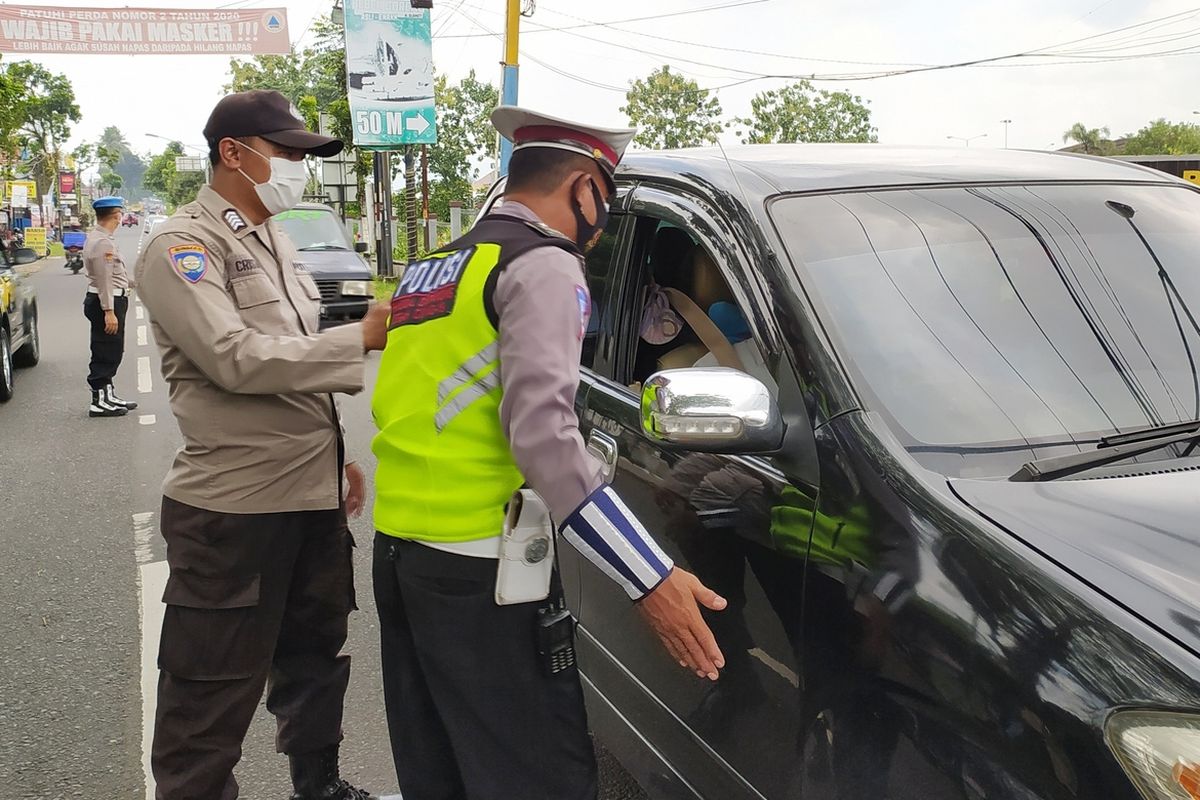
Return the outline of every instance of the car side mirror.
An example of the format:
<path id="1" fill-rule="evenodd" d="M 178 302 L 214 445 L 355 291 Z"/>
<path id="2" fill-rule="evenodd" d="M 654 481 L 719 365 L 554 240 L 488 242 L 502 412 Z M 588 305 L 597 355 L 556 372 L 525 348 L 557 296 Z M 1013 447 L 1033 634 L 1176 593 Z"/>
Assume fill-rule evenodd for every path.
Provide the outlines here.
<path id="1" fill-rule="evenodd" d="M 18 248 L 14 254 L 13 263 L 16 265 L 24 265 L 36 262 L 40 257 L 36 251 L 30 248 Z"/>
<path id="2" fill-rule="evenodd" d="M 369 248 L 368 243 L 364 242 L 356 242 L 354 245 L 354 249 L 356 253 L 364 254 L 368 252 Z"/>
<path id="3" fill-rule="evenodd" d="M 731 454 L 774 452 L 781 446 L 784 434 L 784 424 L 775 399 L 762 382 L 745 373 L 730 368 L 690 368 L 657 372 L 644 384 L 641 403 L 643 433 L 653 441 L 694 451 Z"/>

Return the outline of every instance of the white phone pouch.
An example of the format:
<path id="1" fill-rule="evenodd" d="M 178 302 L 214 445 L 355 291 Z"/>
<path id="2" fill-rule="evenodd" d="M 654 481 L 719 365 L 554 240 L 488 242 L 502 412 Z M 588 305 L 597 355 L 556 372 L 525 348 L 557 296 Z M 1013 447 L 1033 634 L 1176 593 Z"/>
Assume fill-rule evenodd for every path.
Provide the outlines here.
<path id="1" fill-rule="evenodd" d="M 514 494 L 509 503 L 502 536 L 494 601 L 499 605 L 508 605 L 542 600 L 548 598 L 554 561 L 554 528 L 548 508 L 537 493 L 528 489 L 521 489 Z"/>

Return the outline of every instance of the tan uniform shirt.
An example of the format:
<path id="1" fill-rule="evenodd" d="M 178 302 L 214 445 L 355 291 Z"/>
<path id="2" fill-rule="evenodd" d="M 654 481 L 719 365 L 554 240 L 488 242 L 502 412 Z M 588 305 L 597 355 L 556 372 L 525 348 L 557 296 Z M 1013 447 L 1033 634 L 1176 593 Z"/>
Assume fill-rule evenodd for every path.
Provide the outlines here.
<path id="1" fill-rule="evenodd" d="M 514 459 L 529 485 L 541 496 L 559 523 L 577 509 L 603 482 L 602 464 L 588 453 L 580 433 L 574 403 L 578 387 L 582 341 L 587 322 L 579 297 L 589 297 L 581 259 L 558 247 L 542 247 L 514 259 L 500 275 L 492 301 L 499 318 L 498 341 L 503 393 L 500 415 Z M 537 222 L 537 216 L 525 206 L 506 200 L 496 211 L 507 215 Z"/>
<path id="2" fill-rule="evenodd" d="M 331 392 L 359 392 L 363 387 L 362 330 L 357 322 L 318 333 L 319 291 L 310 275 L 294 266 L 300 255 L 272 220 L 254 228 L 218 193 L 205 185 L 197 198 L 155 229 L 135 266 L 139 293 L 149 312 L 173 409 L 184 440 L 164 483 L 164 494 L 180 502 L 221 513 L 260 513 L 332 509 L 339 505 L 338 416 Z"/>
<path id="3" fill-rule="evenodd" d="M 85 271 L 89 281 L 89 288 L 96 289 L 102 310 L 108 311 L 113 309 L 114 289 L 128 289 L 130 285 L 128 273 L 113 234 L 100 227 L 96 227 L 88 234 L 82 253 Z"/>

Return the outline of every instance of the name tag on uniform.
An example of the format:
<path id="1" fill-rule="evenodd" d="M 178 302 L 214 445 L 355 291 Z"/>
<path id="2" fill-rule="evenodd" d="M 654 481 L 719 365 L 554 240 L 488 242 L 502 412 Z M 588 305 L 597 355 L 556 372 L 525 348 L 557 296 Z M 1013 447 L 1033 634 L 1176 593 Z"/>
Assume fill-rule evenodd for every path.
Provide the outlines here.
<path id="1" fill-rule="evenodd" d="M 391 300 L 391 320 L 389 330 L 406 325 L 418 324 L 448 316 L 453 310 L 460 281 L 467 265 L 475 251 L 474 246 L 439 258 L 428 259 L 408 264 Z"/>

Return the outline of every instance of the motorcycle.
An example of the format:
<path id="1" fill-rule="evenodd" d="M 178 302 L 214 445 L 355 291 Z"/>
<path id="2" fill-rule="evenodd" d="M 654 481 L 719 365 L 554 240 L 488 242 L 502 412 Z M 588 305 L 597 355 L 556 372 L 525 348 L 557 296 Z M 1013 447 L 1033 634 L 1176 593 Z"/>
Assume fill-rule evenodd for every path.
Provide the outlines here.
<path id="1" fill-rule="evenodd" d="M 68 231 L 63 234 L 63 243 L 66 259 L 65 268 L 71 270 L 72 274 L 78 274 L 83 267 L 82 253 L 86 238 L 86 234 L 80 231 Z"/>

